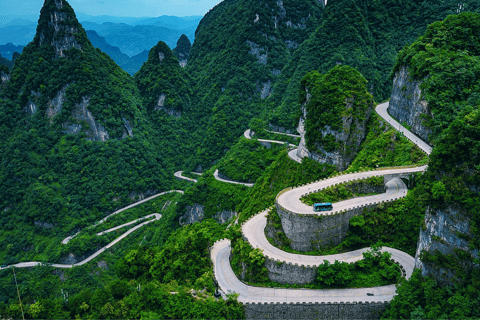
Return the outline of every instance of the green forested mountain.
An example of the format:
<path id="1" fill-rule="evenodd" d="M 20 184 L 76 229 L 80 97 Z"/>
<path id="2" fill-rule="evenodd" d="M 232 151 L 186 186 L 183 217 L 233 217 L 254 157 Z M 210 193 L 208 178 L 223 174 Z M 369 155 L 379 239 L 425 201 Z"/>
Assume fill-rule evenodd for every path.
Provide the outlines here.
<path id="1" fill-rule="evenodd" d="M 240 228 L 249 218 L 273 206 L 280 191 L 344 173 L 374 170 L 378 168 L 429 164 L 427 172 L 409 175 L 407 197 L 383 204 L 350 220 L 344 241 L 307 254 L 321 255 L 342 253 L 367 247 L 387 246 L 417 256 L 417 270 L 408 281 L 401 279 L 395 296 L 382 318 L 480 318 L 480 279 L 478 251 L 480 246 L 479 147 L 480 14 L 478 1 L 413 0 L 330 0 L 326 6 L 318 0 L 224 0 L 207 13 L 198 27 L 192 48 L 182 35 L 174 52 L 162 41 L 149 50 L 147 60 L 133 77 L 123 70 L 106 54 L 94 48 L 66 0 L 45 0 L 35 37 L 10 69 L 0 65 L 0 265 L 31 261 L 45 262 L 41 267 L 17 268 L 0 268 L 0 317 L 7 319 L 24 317 L 49 319 L 92 318 L 112 319 L 245 318 L 244 308 L 233 294 L 216 301 L 210 250 L 216 240 L 231 239 L 236 271 L 243 270 L 257 286 L 281 286 L 266 278 L 265 256 L 246 242 Z M 432 130 L 433 151 L 430 157 L 373 111 L 374 102 L 389 99 L 396 71 L 409 69 L 409 83 L 421 83 L 422 103 L 428 104 L 435 117 L 420 116 Z M 312 156 L 296 163 L 287 153 L 295 146 L 258 140 L 265 138 L 299 144 L 314 153 L 347 156 L 345 169 Z M 294 253 L 276 210 L 269 210 L 267 224 L 268 240 L 282 250 Z M 84 265 L 68 269 L 53 268 L 50 263 L 72 264 L 85 258 L 132 229 L 132 233 Z M 97 222 L 116 210 L 155 193 L 174 189 L 183 191 L 160 196 L 109 218 L 103 225 Z M 303 116 L 306 132 L 300 139 L 266 131 L 268 125 L 292 131 Z M 357 268 L 325 265 L 319 276 L 335 272 L 334 286 L 353 276 L 346 271 Z M 337 200 L 352 197 L 342 185 L 324 191 Z M 125 224 L 153 213 L 162 215 L 158 220 Z M 183 169 L 192 182 L 175 180 L 173 173 Z M 222 178 L 254 184 L 249 186 L 227 183 L 216 178 L 216 170 Z M 256 133 L 249 139 L 242 134 L 248 127 Z M 382 270 L 369 281 L 378 286 Z M 413 97 L 405 94 L 401 98 L 414 105 Z M 399 267 L 388 265 L 398 279 Z M 61 240 L 77 235 L 64 245 Z M 109 234 L 100 233 L 121 226 Z"/>
<path id="2" fill-rule="evenodd" d="M 63 253 L 58 241 L 68 235 L 139 196 L 170 188 L 174 185 L 170 170 L 179 157 L 166 157 L 170 150 L 157 149 L 155 145 L 156 139 L 149 139 L 156 131 L 147 118 L 147 109 L 143 105 L 134 81 L 106 55 L 92 46 L 68 3 L 50 0 L 43 7 L 34 41 L 27 46 L 11 72 L 11 80 L 5 89 L 6 100 L 1 100 L 0 122 L 2 135 L 1 146 L 0 188 L 3 232 L 0 258 L 7 264 L 28 258 L 56 262 Z"/>
<path id="3" fill-rule="evenodd" d="M 457 16 L 449 16 L 443 21 L 430 25 L 423 36 L 399 53 L 396 69 L 405 64 L 411 71 L 413 79 L 425 79 L 424 86 L 425 98 L 436 117 L 427 123 L 433 130 L 435 146 L 430 157 L 429 168 L 425 175 L 424 187 L 420 189 L 417 200 L 428 205 L 427 218 L 421 230 L 419 242 L 421 253 L 420 257 L 421 267 L 412 278 L 400 287 L 399 294 L 392 302 L 384 317 L 391 318 L 417 317 L 422 318 L 457 318 L 478 317 L 480 296 L 480 277 L 478 251 L 480 247 L 480 203 L 479 186 L 480 182 L 479 163 L 479 141 L 480 137 L 478 88 L 480 67 L 478 38 L 480 14 L 464 13 Z M 454 231 L 441 230 L 435 225 L 439 219 L 443 219 L 445 225 L 452 225 Z M 430 235 L 433 239 L 425 244 L 423 238 Z"/>
<path id="4" fill-rule="evenodd" d="M 191 49 L 187 70 L 195 80 L 194 90 L 196 97 L 194 108 L 191 113 L 199 128 L 196 137 L 199 141 L 197 152 L 197 163 L 208 168 L 211 163 L 223 155 L 226 150 L 241 134 L 249 120 L 263 111 L 264 107 L 262 100 L 269 96 L 271 88 L 290 55 L 308 36 L 318 26 L 324 7 L 317 1 L 311 0 L 299 2 L 291 0 L 281 1 L 260 1 L 248 0 L 236 1 L 226 0 L 217 5 L 202 20 L 197 28 L 195 41 Z"/>
<path id="5" fill-rule="evenodd" d="M 378 102 L 388 99 L 391 93 L 391 81 L 389 77 L 397 54 L 406 44 L 411 43 L 425 31 L 427 25 L 435 21 L 444 19 L 447 15 L 467 11 L 480 11 L 480 6 L 477 1 L 466 1 L 461 4 L 452 0 L 431 0 L 415 1 L 411 0 L 375 1 L 336 0 L 330 2 L 325 10 L 320 27 L 299 47 L 283 70 L 269 100 L 270 112 L 269 121 L 273 124 L 289 129 L 297 125 L 297 112 L 299 105 L 297 94 L 301 79 L 308 71 L 317 70 L 324 73 L 337 64 L 346 64 L 357 68 L 365 77 L 368 81 L 369 91 Z"/>

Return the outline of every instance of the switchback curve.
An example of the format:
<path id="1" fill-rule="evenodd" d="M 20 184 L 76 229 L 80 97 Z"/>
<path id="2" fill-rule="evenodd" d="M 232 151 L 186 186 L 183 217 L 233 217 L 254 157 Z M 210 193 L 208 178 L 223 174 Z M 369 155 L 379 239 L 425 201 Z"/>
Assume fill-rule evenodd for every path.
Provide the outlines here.
<path id="1" fill-rule="evenodd" d="M 154 219 L 146 221 L 128 230 L 116 239 L 107 245 L 100 249 L 90 256 L 83 260 L 77 263 L 73 264 L 51 264 L 39 262 L 25 262 L 16 264 L 11 266 L 18 268 L 23 268 L 39 266 L 44 264 L 49 265 L 56 268 L 72 268 L 76 266 L 80 266 L 85 264 L 89 262 L 98 256 L 106 250 L 110 248 L 135 231 L 140 228 L 154 221 L 158 220 L 162 217 L 159 213 L 155 213 L 140 218 L 130 222 L 117 227 L 112 228 L 102 232 L 97 233 L 98 236 L 111 232 L 123 227 L 154 217 Z M 171 191 L 163 192 L 147 198 L 142 200 L 116 211 L 93 225 L 96 226 L 106 221 L 110 217 L 124 211 L 162 195 L 175 192 L 183 194 L 184 192 L 181 190 L 173 190 Z M 65 244 L 79 233 L 77 232 L 74 236 L 68 237 L 61 242 Z"/>
<path id="2" fill-rule="evenodd" d="M 182 175 L 183 171 L 178 171 L 174 173 L 174 176 L 177 178 L 189 181 L 196 183 L 198 180 L 192 178 L 186 177 Z"/>
<path id="3" fill-rule="evenodd" d="M 288 303 L 331 302 L 362 302 L 389 301 L 393 299 L 397 287 L 393 285 L 371 288 L 318 290 L 304 289 L 287 289 L 252 287 L 241 282 L 232 271 L 229 259 L 231 249 L 229 240 L 224 239 L 214 244 L 211 251 L 211 258 L 214 264 L 214 272 L 220 286 L 224 292 L 235 292 L 239 294 L 238 301 L 245 303 L 259 302 L 266 303 L 284 302 Z M 366 248 L 338 255 L 322 256 L 312 256 L 287 253 L 271 245 L 266 238 L 264 232 L 267 221 L 266 216 L 268 211 L 264 211 L 251 218 L 242 227 L 242 233 L 253 247 L 261 249 L 266 257 L 282 262 L 309 266 L 317 266 L 325 260 L 332 262 L 336 260 L 348 262 L 353 262 L 363 258 L 362 253 L 370 248 Z M 299 199 L 304 195 L 341 183 L 375 176 L 396 175 L 426 171 L 427 166 L 408 168 L 396 168 L 349 174 L 320 181 L 298 188 L 287 190 L 277 196 L 277 204 L 292 212 L 303 214 L 320 214 L 313 211 L 312 207 L 303 204 Z M 407 191 L 402 179 L 394 178 L 387 183 L 387 192 L 381 195 L 352 199 L 334 204 L 334 211 L 340 211 L 368 204 L 395 200 L 406 195 Z M 431 153 L 432 148 L 389 116 L 387 111 L 389 102 L 377 106 L 376 111 L 385 120 L 397 129 L 404 133 L 406 137 L 416 144 L 427 154 Z M 384 247 L 381 251 L 386 251 L 392 254 L 392 258 L 404 268 L 407 280 L 413 272 L 415 261 L 413 257 L 396 249 Z M 321 214 L 334 214 L 330 212 Z"/>
<path id="4" fill-rule="evenodd" d="M 252 183 L 245 183 L 228 180 L 219 177 L 218 170 L 219 169 L 217 169 L 214 174 L 215 179 L 222 182 L 234 184 L 244 185 L 248 187 L 252 187 L 255 185 Z M 270 143 L 285 145 L 285 144 L 290 147 L 296 147 L 296 146 L 287 142 L 282 141 L 270 140 L 261 139 L 257 139 L 259 142 Z M 301 159 L 296 155 L 296 150 L 298 149 L 294 149 L 289 152 L 289 157 L 293 160 L 297 162 L 301 163 Z M 252 139 L 251 135 L 251 131 L 252 130 L 248 129 L 244 132 L 244 137 L 249 140 Z M 293 137 L 301 137 L 298 135 L 288 134 L 279 132 L 271 131 L 266 131 L 268 132 L 285 135 Z"/>

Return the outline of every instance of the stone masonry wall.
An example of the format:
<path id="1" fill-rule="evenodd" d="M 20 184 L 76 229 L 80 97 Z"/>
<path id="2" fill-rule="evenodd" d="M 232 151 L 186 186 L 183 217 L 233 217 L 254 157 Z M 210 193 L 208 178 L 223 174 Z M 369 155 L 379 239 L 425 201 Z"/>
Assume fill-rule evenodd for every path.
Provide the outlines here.
<path id="1" fill-rule="evenodd" d="M 303 285 L 312 283 L 316 280 L 316 275 L 317 267 L 313 266 L 294 264 L 284 262 L 277 260 L 272 259 L 269 257 L 265 256 L 265 266 L 268 271 L 268 275 L 269 279 L 275 282 L 285 284 L 294 284 Z"/>
<path id="2" fill-rule="evenodd" d="M 319 249 L 328 246 L 334 246 L 340 244 L 345 237 L 348 231 L 350 219 L 355 216 L 363 214 L 364 210 L 368 210 L 377 207 L 380 202 L 359 206 L 350 210 L 339 212 L 329 212 L 325 214 L 301 214 L 290 212 L 276 203 L 276 208 L 282 222 L 282 226 L 285 234 L 291 241 L 290 245 L 292 249 L 305 252 Z M 384 186 L 368 186 L 360 182 L 359 187 L 362 193 L 378 193 L 385 192 Z M 395 177 L 390 175 L 387 181 Z"/>
<path id="3" fill-rule="evenodd" d="M 309 251 L 316 250 L 328 246 L 334 246 L 340 244 L 348 232 L 349 222 L 352 217 L 362 214 L 364 210 L 376 207 L 377 203 L 368 205 L 360 206 L 347 211 L 337 212 L 333 212 L 326 214 L 300 214 L 287 211 L 283 208 L 276 204 L 277 211 L 281 219 L 283 228 L 286 236 L 291 240 L 291 248 L 298 251 Z"/>
<path id="4" fill-rule="evenodd" d="M 305 303 L 299 304 L 275 303 L 248 303 L 244 304 L 245 314 L 247 320 L 252 319 L 379 319 L 389 302 L 338 303 L 334 303 Z"/>

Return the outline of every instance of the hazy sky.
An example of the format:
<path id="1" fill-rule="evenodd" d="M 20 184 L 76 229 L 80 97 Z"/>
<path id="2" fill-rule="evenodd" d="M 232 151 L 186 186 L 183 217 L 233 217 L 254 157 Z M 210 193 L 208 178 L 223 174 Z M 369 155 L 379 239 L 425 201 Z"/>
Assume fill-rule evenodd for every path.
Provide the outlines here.
<path id="1" fill-rule="evenodd" d="M 67 0 L 76 11 L 92 15 L 130 16 L 131 17 L 155 17 L 163 15 L 184 16 L 203 16 L 207 11 L 221 1 L 219 0 Z M 13 14 L 17 15 L 26 14 L 38 14 L 45 0 L 0 0 L 0 15 L 6 15 Z"/>

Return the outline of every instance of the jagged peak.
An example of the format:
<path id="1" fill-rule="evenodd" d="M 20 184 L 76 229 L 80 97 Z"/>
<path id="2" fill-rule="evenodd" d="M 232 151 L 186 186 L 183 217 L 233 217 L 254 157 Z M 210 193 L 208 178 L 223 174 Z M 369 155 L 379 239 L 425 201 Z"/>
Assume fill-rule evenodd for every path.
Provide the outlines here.
<path id="1" fill-rule="evenodd" d="M 37 46 L 50 45 L 54 47 L 56 58 L 61 57 L 65 57 L 65 51 L 74 48 L 81 50 L 90 45 L 90 43 L 83 28 L 77 19 L 74 10 L 66 0 L 45 0 L 43 7 L 42 7 L 35 37 L 34 42 Z"/>

